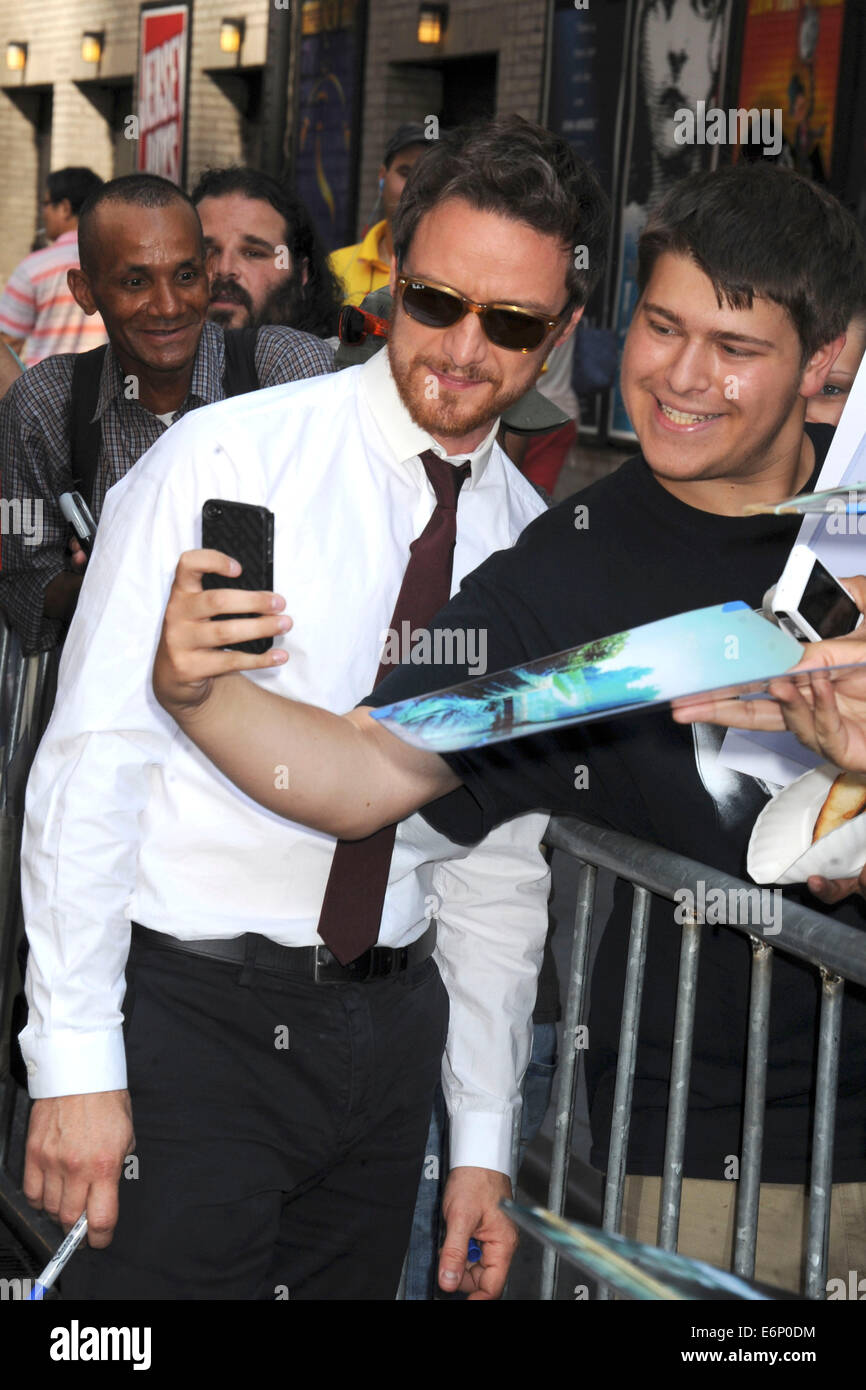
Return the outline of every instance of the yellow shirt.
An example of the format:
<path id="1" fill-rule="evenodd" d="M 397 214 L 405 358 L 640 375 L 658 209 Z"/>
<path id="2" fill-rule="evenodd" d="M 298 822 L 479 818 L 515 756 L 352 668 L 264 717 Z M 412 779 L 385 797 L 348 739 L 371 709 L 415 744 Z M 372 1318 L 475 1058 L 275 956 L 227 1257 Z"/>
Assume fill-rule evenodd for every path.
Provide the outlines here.
<path id="1" fill-rule="evenodd" d="M 388 284 L 390 276 L 390 264 L 381 260 L 378 253 L 379 242 L 386 229 L 386 221 L 382 220 L 371 227 L 362 241 L 357 244 L 337 249 L 330 254 L 330 267 L 343 284 L 345 303 L 359 305 L 369 293 Z"/>

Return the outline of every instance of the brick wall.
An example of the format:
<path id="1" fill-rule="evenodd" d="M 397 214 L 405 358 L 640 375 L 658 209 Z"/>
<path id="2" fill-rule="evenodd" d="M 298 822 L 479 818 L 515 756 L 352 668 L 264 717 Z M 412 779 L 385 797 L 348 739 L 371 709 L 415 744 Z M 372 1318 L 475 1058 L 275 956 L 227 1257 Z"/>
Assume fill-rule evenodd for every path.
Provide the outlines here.
<path id="1" fill-rule="evenodd" d="M 35 128 L 14 99 L 17 94 L 24 105 L 34 108 L 37 90 L 53 90 L 49 168 L 84 163 L 105 177 L 113 174 L 113 145 L 109 125 L 86 96 L 86 83 L 97 77 L 131 80 L 136 62 L 138 7 L 119 0 L 4 0 L 0 8 L 0 186 L 4 189 L 0 246 L 0 279 L 4 283 L 11 269 L 29 251 L 34 232 L 38 192 Z M 84 30 L 106 32 L 106 44 L 100 69 L 82 62 L 79 49 Z M 5 67 L 5 52 L 8 41 L 28 42 L 27 66 L 23 74 L 10 73 Z"/>
<path id="2" fill-rule="evenodd" d="M 14 74 L 0 66 L 0 185 L 3 189 L 0 285 L 30 248 L 36 225 L 38 187 L 37 149 L 33 118 L 38 90 L 53 92 L 49 168 L 85 163 L 107 178 L 115 172 L 115 152 L 106 91 L 97 92 L 94 84 L 134 82 L 137 60 L 139 7 L 135 0 L 0 0 L 0 65 L 9 40 L 27 41 L 28 57 L 24 75 Z M 361 141 L 358 228 L 366 222 L 376 196 L 377 175 L 385 142 L 398 124 L 441 112 L 442 84 L 436 61 L 450 57 L 496 53 L 498 60 L 496 110 L 538 117 L 543 77 L 546 0 L 452 0 L 447 31 L 436 49 L 416 42 L 417 5 L 409 0 L 370 0 Z M 193 0 L 185 180 L 190 187 L 205 166 L 242 159 L 241 111 L 244 86 L 238 75 L 264 64 L 270 4 L 265 0 Z M 219 24 L 227 14 L 246 21 L 240 59 L 219 52 Z M 80 43 L 85 29 L 105 32 L 105 49 L 99 69 L 81 62 Z M 292 8 L 270 0 L 286 24 L 293 23 Z"/>
<path id="3" fill-rule="evenodd" d="M 36 227 L 38 187 L 36 138 L 31 116 L 35 111 L 38 90 L 53 92 L 49 169 L 84 163 L 106 178 L 115 174 L 114 139 L 109 119 L 110 95 L 103 90 L 106 83 L 134 83 L 137 64 L 139 7 L 135 0 L 0 0 L 0 185 L 3 189 L 0 247 L 0 286 L 30 248 Z M 225 15 L 245 19 L 246 27 L 240 62 L 252 68 L 264 63 L 268 0 L 193 0 L 189 92 L 187 111 L 187 181 L 191 182 L 205 165 L 240 159 L 240 111 L 224 88 L 232 86 L 231 75 L 223 87 L 210 73 L 236 73 L 239 60 L 219 52 L 219 23 Z M 82 33 L 102 30 L 106 38 L 100 67 L 82 62 L 80 51 Z M 5 70 L 5 49 L 10 40 L 28 43 L 27 66 L 22 75 Z M 88 84 L 95 100 L 87 98 Z"/>
<path id="4" fill-rule="evenodd" d="M 359 233 L 367 221 L 376 195 L 377 176 L 385 144 L 395 128 L 405 121 L 423 121 L 427 115 L 440 113 L 441 83 L 435 61 L 452 57 L 495 53 L 498 57 L 496 114 L 519 113 L 531 119 L 539 118 L 543 78 L 547 0 L 451 0 L 447 29 L 440 44 L 434 47 L 417 43 L 417 5 L 403 0 L 370 0 L 369 8 L 357 229 Z"/>

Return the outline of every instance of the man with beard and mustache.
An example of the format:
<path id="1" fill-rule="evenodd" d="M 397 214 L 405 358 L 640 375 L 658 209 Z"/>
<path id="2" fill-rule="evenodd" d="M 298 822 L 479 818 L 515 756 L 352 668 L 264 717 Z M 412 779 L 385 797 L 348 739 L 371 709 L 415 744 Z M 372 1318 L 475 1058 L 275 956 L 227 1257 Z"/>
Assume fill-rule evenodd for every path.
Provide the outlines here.
<path id="1" fill-rule="evenodd" d="M 335 335 L 341 297 L 340 286 L 331 271 L 323 244 L 303 202 L 272 176 L 250 167 L 233 166 L 205 171 L 191 195 L 203 226 L 211 293 L 207 319 L 226 328 L 250 328 L 281 324 L 326 338 Z"/>
<path id="2" fill-rule="evenodd" d="M 24 508 L 39 498 L 41 522 L 37 539 L 13 532 L 3 538 L 0 602 L 27 654 L 49 649 L 60 641 L 76 604 L 86 557 L 80 547 L 70 556 L 71 527 L 60 509 L 59 496 L 75 487 L 83 493 L 98 524 L 105 494 L 172 424 L 192 410 L 234 394 L 332 371 L 332 352 L 317 337 L 285 327 L 263 327 L 247 347 L 247 372 L 234 371 L 223 329 L 204 322 L 209 298 L 201 225 L 188 196 L 174 184 L 153 174 L 137 173 L 97 186 L 81 207 L 78 225 L 80 267 L 68 271 L 69 290 L 87 317 L 100 314 L 109 338 L 107 348 L 48 356 L 16 380 L 0 404 L 0 447 L 5 495 Z"/>
<path id="3" fill-rule="evenodd" d="M 25 870 L 33 991 L 25 1048 L 35 1105 L 25 1191 L 65 1223 L 87 1209 L 91 1247 L 70 1266 L 65 1297 L 393 1299 L 408 1239 L 439 1065 L 453 1123 L 439 1286 L 483 1299 L 500 1294 L 517 1238 L 498 1204 L 510 1191 L 511 1149 L 547 917 L 548 872 L 538 846 L 546 819 L 534 814 L 503 825 L 467 854 L 414 819 L 346 877 L 347 847 L 262 810 L 215 772 L 156 704 L 147 678 L 179 552 L 196 542 L 202 503 L 211 496 L 265 505 L 274 513 L 275 582 L 293 595 L 292 661 L 275 674 L 280 693 L 342 711 L 356 703 L 432 608 L 485 556 L 512 543 L 545 506 L 495 443 L 499 413 L 531 387 L 553 345 L 569 338 L 605 258 L 609 207 L 596 179 L 565 141 L 515 116 L 448 135 L 413 168 L 397 214 L 391 334 L 386 349 L 327 380 L 225 403 L 176 429 L 108 499 L 111 546 L 97 544 L 67 653 L 53 734 L 43 744 L 29 811 L 40 884 Z M 62 949 L 69 968 L 54 965 L 53 896 L 84 904 Z M 62 824 L 80 827 L 88 851 L 68 852 L 54 837 Z M 117 1185 L 124 1158 L 134 1141 L 139 1179 Z M 471 645 L 482 669 L 484 633 L 453 633 L 457 645 Z M 42 805 L 42 781 L 60 750 L 50 808 Z M 467 1266 L 469 1237 L 484 1243 L 480 1262 Z M 117 642 L 142 660 L 117 663 Z M 214 626 L 231 644 L 231 620 Z M 294 786 L 291 767 L 273 774 Z"/>

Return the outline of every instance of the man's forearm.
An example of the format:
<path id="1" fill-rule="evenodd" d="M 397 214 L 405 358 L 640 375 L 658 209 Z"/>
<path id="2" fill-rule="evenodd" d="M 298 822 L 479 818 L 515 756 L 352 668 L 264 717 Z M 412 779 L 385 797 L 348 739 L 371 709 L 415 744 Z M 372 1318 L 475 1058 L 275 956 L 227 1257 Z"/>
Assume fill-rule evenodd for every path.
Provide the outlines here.
<path id="1" fill-rule="evenodd" d="M 214 679 L 208 698 L 195 708 L 166 707 L 187 735 L 225 775 L 256 801 L 286 818 L 342 838 L 362 838 L 400 819 L 458 785 L 458 780 L 439 756 L 412 749 L 381 728 L 363 708 L 343 716 L 282 698 L 237 674 Z"/>

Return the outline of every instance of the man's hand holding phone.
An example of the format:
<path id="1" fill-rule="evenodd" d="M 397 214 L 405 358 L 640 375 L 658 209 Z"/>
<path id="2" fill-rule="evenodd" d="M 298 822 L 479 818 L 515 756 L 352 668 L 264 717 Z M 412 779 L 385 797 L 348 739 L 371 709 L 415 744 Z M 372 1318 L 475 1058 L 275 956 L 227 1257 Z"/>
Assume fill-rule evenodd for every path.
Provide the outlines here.
<path id="1" fill-rule="evenodd" d="M 242 566 L 229 556 L 215 550 L 191 550 L 180 556 L 164 618 L 162 633 L 154 665 L 153 685 L 158 701 L 176 718 L 179 711 L 190 711 L 204 704 L 210 695 L 214 677 L 246 670 L 270 668 L 285 663 L 289 654 L 277 647 L 260 654 L 226 649 L 232 644 L 276 636 L 291 629 L 292 619 L 282 613 L 286 599 L 272 592 L 224 588 L 202 588 L 204 574 L 224 575 L 227 579 L 241 575 Z"/>

